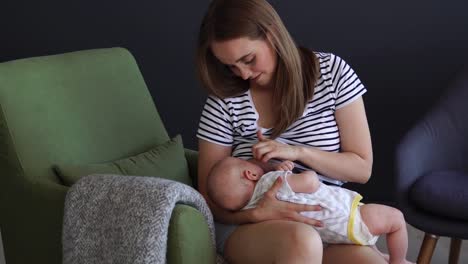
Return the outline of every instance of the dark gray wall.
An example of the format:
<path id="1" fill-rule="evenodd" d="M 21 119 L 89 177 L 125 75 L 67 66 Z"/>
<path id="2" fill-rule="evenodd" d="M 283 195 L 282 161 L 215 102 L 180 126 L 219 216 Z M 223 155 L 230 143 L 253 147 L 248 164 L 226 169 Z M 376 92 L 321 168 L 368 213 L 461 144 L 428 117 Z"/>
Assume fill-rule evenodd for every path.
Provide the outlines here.
<path id="1" fill-rule="evenodd" d="M 449 79 L 468 60 L 468 1 L 428 0 L 357 1 L 337 0 L 317 1 L 303 0 L 271 0 L 297 42 L 314 50 L 332 52 L 344 58 L 355 70 L 369 90 L 365 98 L 374 146 L 374 175 L 370 182 L 363 186 L 351 185 L 370 200 L 391 201 L 393 197 L 394 151 L 396 143 L 415 121 L 423 115 L 442 93 Z M 0 8 L 0 61 L 85 49 L 118 46 L 126 47 L 133 53 L 137 60 L 170 135 L 182 133 L 186 146 L 196 148 L 195 133 L 205 94 L 196 79 L 193 68 L 194 50 L 199 23 L 209 1 L 157 1 L 153 0 L 123 1 L 96 1 L 84 0 L 75 2 L 43 0 L 39 1 L 2 1 Z"/>

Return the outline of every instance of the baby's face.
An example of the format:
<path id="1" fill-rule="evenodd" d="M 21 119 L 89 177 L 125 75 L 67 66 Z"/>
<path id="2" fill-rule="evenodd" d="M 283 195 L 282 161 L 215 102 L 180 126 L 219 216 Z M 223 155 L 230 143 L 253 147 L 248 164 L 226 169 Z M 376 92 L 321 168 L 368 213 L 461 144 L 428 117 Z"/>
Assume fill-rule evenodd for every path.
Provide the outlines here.
<path id="1" fill-rule="evenodd" d="M 223 193 L 224 200 L 219 204 L 225 205 L 226 209 L 233 210 L 238 210 L 243 208 L 247 204 L 251 197 L 253 193 L 255 185 L 255 182 L 248 179 L 244 177 L 241 170 L 231 170 L 227 170 L 225 174 L 223 174 L 224 182 L 220 187 L 219 185 L 219 191 Z"/>

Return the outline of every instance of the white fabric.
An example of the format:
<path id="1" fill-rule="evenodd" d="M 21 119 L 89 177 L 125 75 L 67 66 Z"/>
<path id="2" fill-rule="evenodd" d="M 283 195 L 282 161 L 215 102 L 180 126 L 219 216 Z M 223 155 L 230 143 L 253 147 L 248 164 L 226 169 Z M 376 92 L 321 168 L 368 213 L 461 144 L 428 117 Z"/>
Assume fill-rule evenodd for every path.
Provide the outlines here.
<path id="1" fill-rule="evenodd" d="M 355 244 L 348 236 L 348 225 L 351 215 L 351 210 L 353 202 L 358 202 L 362 197 L 356 192 L 341 187 L 333 186 L 329 186 L 322 183 L 316 192 L 312 193 L 295 193 L 287 182 L 287 175 L 292 173 L 289 171 L 274 171 L 264 174 L 257 183 L 252 196 L 250 200 L 244 209 L 252 208 L 256 206 L 266 191 L 268 191 L 278 177 L 283 177 L 283 184 L 277 194 L 277 198 L 281 200 L 300 204 L 319 205 L 322 207 L 322 211 L 316 211 L 302 212 L 303 215 L 323 222 L 324 226 L 315 228 L 319 233 L 323 242 L 330 243 L 340 243 Z M 353 228 L 354 236 L 359 240 L 360 244 L 369 245 L 374 245 L 378 237 L 371 234 L 362 219 L 359 212 L 359 208 L 357 208 L 354 215 L 354 224 Z"/>

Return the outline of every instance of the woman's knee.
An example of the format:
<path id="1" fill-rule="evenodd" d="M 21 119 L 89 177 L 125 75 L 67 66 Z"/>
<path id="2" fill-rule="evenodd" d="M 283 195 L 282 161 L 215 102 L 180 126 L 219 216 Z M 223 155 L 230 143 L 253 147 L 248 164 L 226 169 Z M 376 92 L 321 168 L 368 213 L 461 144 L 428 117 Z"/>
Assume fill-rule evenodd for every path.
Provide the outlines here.
<path id="1" fill-rule="evenodd" d="M 256 224 L 243 226 L 237 229 L 226 242 L 225 256 L 231 263 L 321 263 L 323 252 L 322 243 L 320 237 L 313 227 L 301 223 L 289 221 L 268 221 Z"/>
<path id="2" fill-rule="evenodd" d="M 302 256 L 305 258 L 317 258 L 317 256 L 321 256 L 323 252 L 322 242 L 319 235 L 315 229 L 309 225 L 298 223 L 291 225 L 290 230 L 284 234 L 284 245 L 286 250 L 293 256 Z"/>

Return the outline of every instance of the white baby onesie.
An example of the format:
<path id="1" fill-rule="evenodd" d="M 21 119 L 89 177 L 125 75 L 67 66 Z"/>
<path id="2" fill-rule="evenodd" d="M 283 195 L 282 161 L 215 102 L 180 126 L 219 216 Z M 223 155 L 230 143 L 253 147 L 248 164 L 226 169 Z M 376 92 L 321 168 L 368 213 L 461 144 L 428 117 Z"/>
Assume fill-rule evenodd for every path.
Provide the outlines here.
<path id="1" fill-rule="evenodd" d="M 340 187 L 326 185 L 320 182 L 320 186 L 315 193 L 295 193 L 291 188 L 287 181 L 287 175 L 292 173 L 289 171 L 273 171 L 265 174 L 261 177 L 257 183 L 252 196 L 249 202 L 243 209 L 247 209 L 256 207 L 257 203 L 270 188 L 278 177 L 283 177 L 283 184 L 277 194 L 277 199 L 300 204 L 319 205 L 323 208 L 319 211 L 314 211 L 302 212 L 303 215 L 323 222 L 324 227 L 316 227 L 324 243 L 340 243 L 364 245 L 374 245 L 378 237 L 371 234 L 362 219 L 359 211 L 360 201 L 363 197 L 356 192 Z"/>

